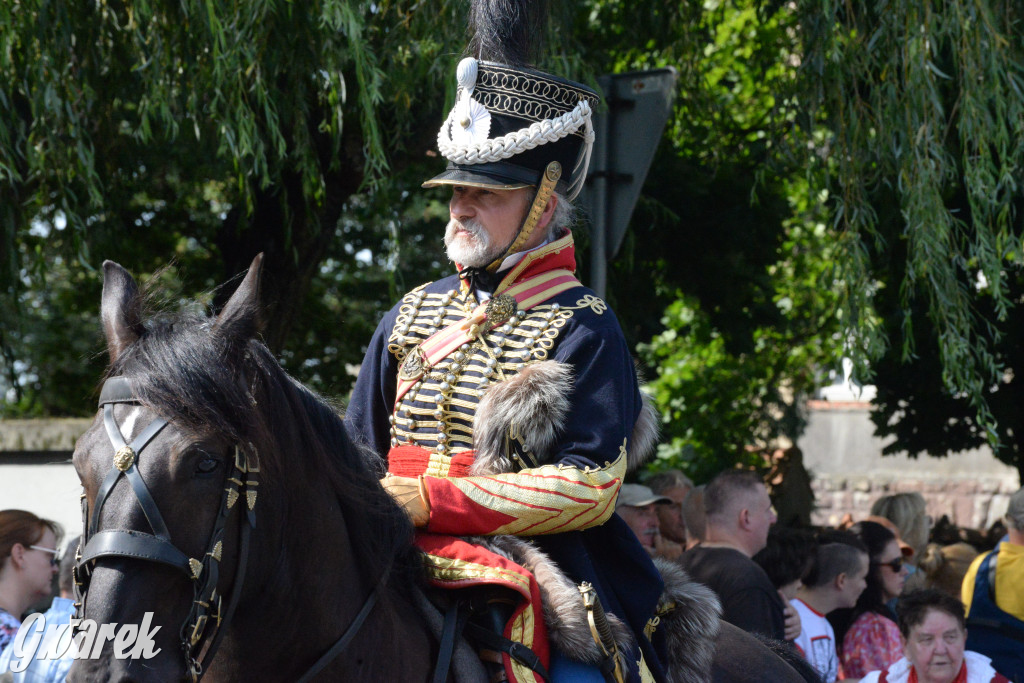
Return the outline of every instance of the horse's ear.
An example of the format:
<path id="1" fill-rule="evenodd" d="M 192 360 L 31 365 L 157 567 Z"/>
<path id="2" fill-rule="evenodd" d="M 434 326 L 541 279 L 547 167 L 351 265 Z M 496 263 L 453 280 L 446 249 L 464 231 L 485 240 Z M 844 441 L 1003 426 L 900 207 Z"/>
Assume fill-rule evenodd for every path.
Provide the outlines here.
<path id="1" fill-rule="evenodd" d="M 214 330 L 219 333 L 246 339 L 253 337 L 262 330 L 263 324 L 260 307 L 260 289 L 261 273 L 264 256 L 261 252 L 254 259 L 243 281 L 225 305 L 214 323 Z"/>
<path id="2" fill-rule="evenodd" d="M 138 287 L 129 272 L 118 264 L 108 260 L 103 263 L 104 278 L 101 302 L 101 317 L 109 354 L 112 362 L 120 356 L 128 346 L 135 342 L 145 330 L 141 322 L 141 304 Z"/>

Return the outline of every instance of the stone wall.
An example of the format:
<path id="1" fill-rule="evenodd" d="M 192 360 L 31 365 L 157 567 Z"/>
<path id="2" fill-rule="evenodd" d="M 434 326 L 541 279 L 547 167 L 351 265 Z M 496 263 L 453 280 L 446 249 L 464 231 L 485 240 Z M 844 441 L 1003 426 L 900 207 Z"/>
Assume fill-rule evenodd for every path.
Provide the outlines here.
<path id="1" fill-rule="evenodd" d="M 0 420 L 0 452 L 73 452 L 75 443 L 81 434 L 85 432 L 92 420 L 87 418 L 52 418 L 48 419 L 8 419 Z"/>
<path id="2" fill-rule="evenodd" d="M 856 401 L 810 401 L 808 405 L 808 426 L 798 445 L 803 453 L 805 467 L 810 471 L 817 507 L 812 516 L 812 524 L 834 525 L 849 513 L 856 521 L 868 515 L 872 502 L 885 494 L 919 491 L 926 500 L 928 513 L 936 520 L 946 514 L 955 525 L 985 530 L 1005 513 L 1009 496 L 1020 487 L 1016 470 L 999 462 L 988 447 L 938 458 L 923 455 L 915 459 L 903 453 L 882 457 L 882 451 L 888 442 L 873 436 L 874 425 L 870 422 L 870 404 Z"/>
<path id="3" fill-rule="evenodd" d="M 80 499 L 82 488 L 71 462 L 75 442 L 91 423 L 90 419 L 9 419 L 0 421 L 0 509 L 24 509 L 61 524 L 65 531 L 65 539 L 80 533 L 82 523 Z"/>

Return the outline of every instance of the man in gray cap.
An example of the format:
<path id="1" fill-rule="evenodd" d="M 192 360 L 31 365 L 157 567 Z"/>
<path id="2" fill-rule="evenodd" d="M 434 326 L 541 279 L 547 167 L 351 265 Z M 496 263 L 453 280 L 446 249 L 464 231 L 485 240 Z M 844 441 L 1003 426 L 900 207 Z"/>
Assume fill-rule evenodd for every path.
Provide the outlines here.
<path id="1" fill-rule="evenodd" d="M 1024 487 L 1011 496 L 1005 518 L 1008 534 L 995 550 L 978 556 L 969 568 L 962 585 L 962 601 L 966 607 L 968 632 L 967 649 L 990 657 L 995 669 L 1011 680 L 1024 680 L 1024 564 Z"/>
<path id="2" fill-rule="evenodd" d="M 657 504 L 671 504 L 672 500 L 665 496 L 655 494 L 649 487 L 638 484 L 623 484 L 620 490 L 616 505 L 616 512 L 626 523 L 634 533 L 648 552 L 655 555 L 656 543 L 660 541 L 659 519 L 657 512 Z"/>

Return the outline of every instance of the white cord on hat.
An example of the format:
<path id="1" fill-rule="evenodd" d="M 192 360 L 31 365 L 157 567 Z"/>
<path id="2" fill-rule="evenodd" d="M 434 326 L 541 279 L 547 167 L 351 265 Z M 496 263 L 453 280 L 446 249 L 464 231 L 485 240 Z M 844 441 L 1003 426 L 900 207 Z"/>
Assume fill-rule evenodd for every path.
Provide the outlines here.
<path id="1" fill-rule="evenodd" d="M 573 170 L 574 181 L 569 188 L 568 197 L 571 201 L 579 194 L 586 176 L 595 137 L 592 124 L 592 110 L 588 101 L 582 98 L 572 110 L 553 119 L 546 119 L 498 138 L 488 139 L 490 124 L 490 112 L 472 98 L 478 74 L 478 63 L 475 58 L 469 57 L 460 61 L 457 70 L 457 80 L 461 89 L 460 96 L 438 133 L 438 149 L 445 158 L 454 163 L 471 165 L 505 160 L 541 145 L 562 139 L 584 127 L 584 144 Z"/>
<path id="2" fill-rule="evenodd" d="M 582 165 L 583 169 L 570 188 L 569 199 L 574 199 L 581 189 L 589 164 L 590 154 L 595 137 L 591 121 L 592 111 L 588 101 L 582 99 L 574 109 L 554 119 L 543 120 L 495 139 L 487 139 L 467 144 L 460 144 L 453 141 L 449 131 L 458 106 L 452 109 L 438 133 L 438 149 L 445 158 L 456 164 L 479 164 L 504 160 L 547 143 L 556 141 L 574 133 L 584 126 L 584 146 L 574 172 Z"/>
<path id="3" fill-rule="evenodd" d="M 554 119 L 549 119 L 533 123 L 528 127 L 512 132 L 498 138 L 484 140 L 466 145 L 460 145 L 451 141 L 448 131 L 458 106 L 450 112 L 438 135 L 438 148 L 443 156 L 454 163 L 473 164 L 485 163 L 503 160 L 550 142 L 554 142 L 574 133 L 581 127 L 586 127 L 584 139 L 587 145 L 592 144 L 594 135 L 590 122 L 592 110 L 588 101 L 582 99 L 574 109 Z"/>

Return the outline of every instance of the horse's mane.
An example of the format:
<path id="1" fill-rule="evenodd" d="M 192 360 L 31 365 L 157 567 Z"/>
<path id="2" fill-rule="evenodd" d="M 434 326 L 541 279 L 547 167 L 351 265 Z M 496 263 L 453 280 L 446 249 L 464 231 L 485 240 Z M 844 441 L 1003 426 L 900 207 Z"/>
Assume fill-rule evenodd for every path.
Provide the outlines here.
<path id="1" fill-rule="evenodd" d="M 146 331 L 111 365 L 107 376 L 128 375 L 138 400 L 162 416 L 198 434 L 218 433 L 258 457 L 262 482 L 276 482 L 283 488 L 300 486 L 293 471 L 301 467 L 312 475 L 307 485 L 330 488 L 343 515 L 357 563 L 370 581 L 375 581 L 390 569 L 389 587 L 402 591 L 421 582 L 421 570 L 411 542 L 413 529 L 406 516 L 379 484 L 373 461 L 379 458 L 358 449 L 349 439 L 342 420 L 332 406 L 288 375 L 261 341 L 231 337 L 231 331 L 217 330 L 213 319 L 187 312 L 149 322 Z M 317 521 L 305 519 L 291 521 L 306 525 Z"/>

